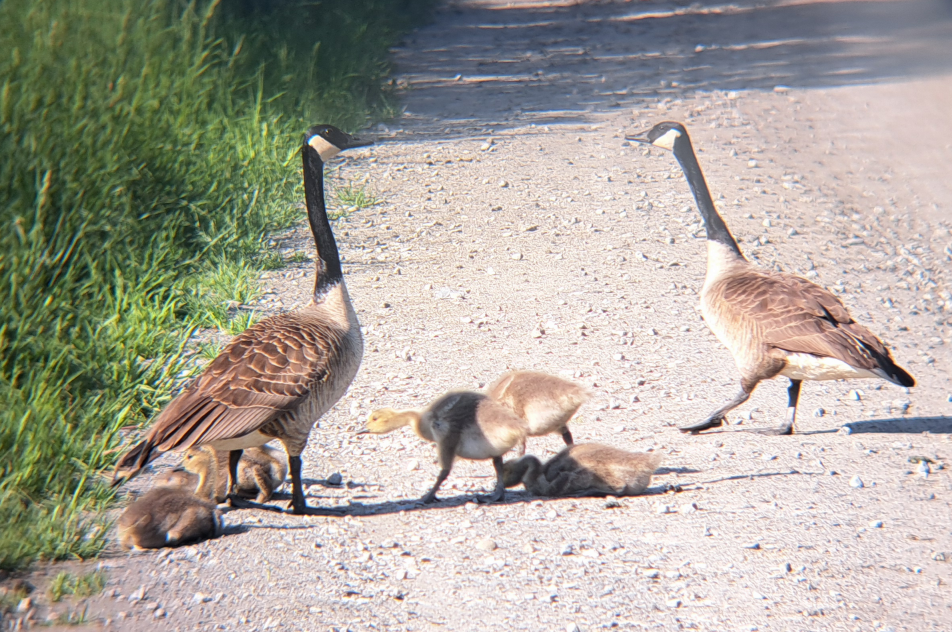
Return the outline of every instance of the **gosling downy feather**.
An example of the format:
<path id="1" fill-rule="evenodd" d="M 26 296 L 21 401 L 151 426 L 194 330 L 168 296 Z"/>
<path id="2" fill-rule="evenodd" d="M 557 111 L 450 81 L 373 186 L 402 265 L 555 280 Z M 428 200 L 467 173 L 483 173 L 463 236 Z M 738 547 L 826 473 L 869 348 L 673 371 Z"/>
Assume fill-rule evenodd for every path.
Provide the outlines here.
<path id="1" fill-rule="evenodd" d="M 317 250 L 315 284 L 312 301 L 301 309 L 264 319 L 235 338 L 195 381 L 159 414 L 143 441 L 121 456 L 114 475 L 114 486 L 134 477 L 159 453 L 205 445 L 229 452 L 229 491 L 237 486 L 237 466 L 243 449 L 260 446 L 273 439 L 281 440 L 288 455 L 293 488 L 291 507 L 296 515 L 307 511 L 301 478 L 301 456 L 313 425 L 345 393 L 359 367 L 364 349 L 359 325 L 344 282 L 338 251 L 326 212 L 323 187 L 323 163 L 341 151 L 370 144 L 326 124 L 308 129 L 301 150 L 308 217 Z"/>
<path id="2" fill-rule="evenodd" d="M 124 549 L 149 549 L 188 544 L 219 536 L 223 529 L 222 518 L 214 503 L 201 499 L 186 489 L 171 487 L 158 487 L 152 489 L 131 504 L 120 517 L 117 524 L 120 544 Z"/>
<path id="3" fill-rule="evenodd" d="M 787 415 L 782 426 L 764 433 L 785 435 L 793 433 L 801 382 L 805 380 L 830 380 L 852 378 L 880 378 L 904 387 L 915 386 L 915 379 L 895 363 L 888 348 L 868 329 L 854 321 L 840 300 L 827 290 L 798 276 L 756 268 L 746 259 L 715 207 L 685 127 L 677 122 L 662 122 L 643 135 L 626 138 L 673 151 L 684 172 L 706 227 L 708 248 L 707 274 L 701 294 L 701 308 L 707 325 L 732 354 L 741 374 L 741 390 L 733 399 L 699 423 L 681 428 L 682 432 L 696 433 L 706 429 L 721 426 L 727 413 L 747 400 L 760 381 L 782 376 L 789 379 Z"/>
<path id="4" fill-rule="evenodd" d="M 642 494 L 650 483 L 651 477 L 663 461 L 661 454 L 635 453 L 596 443 L 570 445 L 544 464 L 535 456 L 529 455 L 504 463 L 504 483 L 508 488 L 523 482 L 527 490 L 535 496 L 627 496 Z"/>
<path id="5" fill-rule="evenodd" d="M 502 456 L 526 437 L 527 424 L 509 409 L 482 393 L 458 391 L 444 394 L 423 411 L 383 409 L 372 412 L 362 433 L 384 434 L 410 424 L 416 434 L 425 440 L 436 443 L 441 471 L 434 486 L 421 500 L 425 503 L 435 502 L 438 490 L 449 474 L 456 457 L 472 460 L 492 459 L 498 481 L 492 495 L 477 500 L 492 502 L 503 500 L 505 491 L 502 476 Z"/>
<path id="6" fill-rule="evenodd" d="M 528 429 L 528 436 L 539 436 L 556 433 L 560 433 L 566 445 L 573 445 L 573 439 L 567 425 L 569 421 L 583 404 L 592 396 L 588 391 L 576 383 L 548 374 L 529 371 L 515 371 L 504 374 L 487 388 L 487 395 L 512 409 L 515 414 L 526 421 Z M 526 443 L 524 439 L 520 445 L 520 456 L 525 454 Z"/>
<path id="7" fill-rule="evenodd" d="M 257 503 L 266 503 L 271 497 L 274 491 L 283 484 L 287 477 L 287 463 L 281 451 L 266 445 L 244 450 L 239 461 L 237 477 L 238 483 L 236 494 L 242 498 L 254 498 Z M 156 477 L 154 486 L 182 487 L 195 491 L 199 496 L 200 476 L 181 467 L 166 472 Z M 227 487 L 229 459 L 229 453 L 216 452 L 218 478 L 214 498 L 215 502 L 223 502 L 227 496 Z M 197 448 L 191 448 L 185 454 L 186 459 Z"/>

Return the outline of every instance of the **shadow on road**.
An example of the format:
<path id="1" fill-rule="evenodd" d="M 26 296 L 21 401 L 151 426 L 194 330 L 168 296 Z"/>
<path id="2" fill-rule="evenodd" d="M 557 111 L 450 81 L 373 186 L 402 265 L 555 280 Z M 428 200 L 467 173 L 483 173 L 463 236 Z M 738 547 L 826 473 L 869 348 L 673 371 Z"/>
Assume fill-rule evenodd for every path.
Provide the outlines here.
<path id="1" fill-rule="evenodd" d="M 844 425 L 852 434 L 869 433 L 899 433 L 920 434 L 924 433 L 937 434 L 952 434 L 952 417 L 946 416 L 929 417 L 895 418 L 853 422 Z"/>
<path id="2" fill-rule="evenodd" d="M 939 0 L 851 0 L 791 3 L 742 1 L 729 3 L 611 2 L 585 3 L 523 2 L 497 3 L 458 2 L 450 6 L 437 27 L 422 28 L 396 54 L 397 69 L 409 85 L 403 96 L 409 110 L 401 123 L 425 128 L 413 133 L 461 134 L 487 127 L 584 121 L 590 113 L 699 91 L 744 89 L 771 90 L 780 85 L 802 88 L 827 87 L 895 81 L 949 72 L 952 68 L 952 3 Z"/>

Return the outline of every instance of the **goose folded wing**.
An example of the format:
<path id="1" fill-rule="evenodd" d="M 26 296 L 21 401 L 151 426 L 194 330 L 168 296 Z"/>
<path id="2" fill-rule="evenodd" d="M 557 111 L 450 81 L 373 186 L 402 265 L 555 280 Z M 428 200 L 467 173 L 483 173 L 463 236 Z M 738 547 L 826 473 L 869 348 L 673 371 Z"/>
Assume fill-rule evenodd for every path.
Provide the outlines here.
<path id="1" fill-rule="evenodd" d="M 327 376 L 331 347 L 326 338 L 326 332 L 298 324 L 292 327 L 279 327 L 272 320 L 269 327 L 254 327 L 235 338 L 194 383 L 163 410 L 150 431 L 148 439 L 162 451 L 181 449 L 218 440 L 237 438 L 252 432 L 297 406 L 309 393 L 312 387 Z"/>
<path id="2" fill-rule="evenodd" d="M 754 318 L 766 344 L 772 347 L 793 353 L 804 353 L 837 359 L 857 368 L 873 370 L 889 360 L 889 352 L 874 334 L 854 321 L 840 300 L 827 290 L 802 278 L 787 275 L 781 276 L 759 277 L 757 285 L 744 295 L 748 313 Z"/>

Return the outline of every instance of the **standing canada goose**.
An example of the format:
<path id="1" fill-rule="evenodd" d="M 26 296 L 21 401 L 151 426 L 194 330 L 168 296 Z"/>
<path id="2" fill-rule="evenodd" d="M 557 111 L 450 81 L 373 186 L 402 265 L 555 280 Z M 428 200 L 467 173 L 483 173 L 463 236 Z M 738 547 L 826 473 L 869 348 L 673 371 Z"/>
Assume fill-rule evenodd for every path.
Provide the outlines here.
<path id="1" fill-rule="evenodd" d="M 125 549 L 148 549 L 192 543 L 220 535 L 223 528 L 222 517 L 211 500 L 217 485 L 217 459 L 214 450 L 208 446 L 188 451 L 183 462 L 185 472 L 197 474 L 198 482 L 194 493 L 187 488 L 160 486 L 152 489 L 134 502 L 123 513 L 118 520 L 119 544 Z"/>
<path id="2" fill-rule="evenodd" d="M 579 385 L 561 378 L 543 373 L 527 371 L 513 371 L 503 375 L 486 390 L 488 396 L 512 409 L 518 416 L 526 421 L 528 426 L 528 436 L 540 436 L 559 432 L 566 445 L 573 445 L 573 437 L 566 424 L 583 404 L 590 398 L 591 394 Z M 525 455 L 526 443 L 524 439 L 520 445 L 519 456 Z"/>
<path id="3" fill-rule="evenodd" d="M 707 274 L 701 294 L 702 314 L 709 327 L 732 354 L 741 373 L 741 391 L 729 402 L 700 423 L 680 428 L 681 432 L 694 433 L 722 425 L 726 413 L 745 402 L 760 381 L 782 376 L 789 379 L 787 415 L 781 428 L 762 431 L 766 434 L 792 435 L 802 380 L 831 380 L 857 378 L 881 378 L 904 387 L 914 386 L 915 379 L 894 363 L 889 350 L 873 333 L 853 320 L 841 301 L 827 290 L 798 276 L 759 269 L 746 259 L 714 205 L 686 129 L 678 122 L 662 122 L 643 135 L 625 138 L 673 151 L 685 174 L 706 227 L 708 250 Z"/>
<path id="4" fill-rule="evenodd" d="M 526 423 L 507 408 L 481 393 L 458 391 L 448 393 L 437 399 L 425 411 L 382 409 L 370 413 L 366 426 L 360 433 L 385 434 L 407 425 L 411 426 L 416 434 L 427 441 L 436 443 L 441 470 L 434 486 L 421 500 L 424 504 L 434 502 L 438 490 L 449 474 L 456 457 L 472 460 L 492 459 L 497 479 L 496 487 L 492 495 L 476 498 L 481 501 L 494 502 L 503 500 L 505 491 L 502 475 L 503 463 L 501 456 L 526 437 L 527 430 Z"/>
<path id="5" fill-rule="evenodd" d="M 572 445 L 564 449 L 543 465 L 537 457 L 529 455 L 504 463 L 504 482 L 507 488 L 524 483 L 527 490 L 535 496 L 628 496 L 642 494 L 650 483 L 651 477 L 660 465 L 663 457 L 659 454 L 635 453 L 596 443 Z"/>
<path id="6" fill-rule="evenodd" d="M 241 498 L 254 498 L 257 503 L 264 503 L 271 499 L 274 491 L 283 484 L 287 476 L 287 464 L 283 454 L 279 450 L 267 445 L 243 450 L 238 466 L 237 477 L 238 484 L 236 494 Z M 200 476 L 195 471 L 185 468 L 176 468 L 156 477 L 154 482 L 155 486 L 180 487 L 197 490 L 200 485 Z M 218 480 L 214 493 L 214 501 L 223 502 L 227 496 L 227 485 L 229 462 L 229 453 L 216 453 Z M 191 448 L 185 452 L 184 466 L 192 453 L 203 448 Z"/>
<path id="7" fill-rule="evenodd" d="M 364 349 L 358 322 L 344 282 L 338 251 L 326 212 L 323 187 L 323 164 L 342 150 L 370 144 L 327 124 L 309 128 L 301 150 L 308 217 L 317 250 L 315 286 L 311 302 L 301 309 L 264 319 L 235 338 L 193 384 L 161 411 L 145 438 L 121 457 L 114 475 L 114 486 L 134 477 L 158 453 L 209 444 L 221 451 L 229 451 L 229 491 L 233 493 L 237 485 L 237 467 L 243 449 L 260 446 L 273 439 L 281 440 L 288 455 L 293 488 L 291 506 L 294 514 L 304 513 L 307 507 L 301 480 L 301 456 L 314 423 L 342 397 L 357 372 Z"/>

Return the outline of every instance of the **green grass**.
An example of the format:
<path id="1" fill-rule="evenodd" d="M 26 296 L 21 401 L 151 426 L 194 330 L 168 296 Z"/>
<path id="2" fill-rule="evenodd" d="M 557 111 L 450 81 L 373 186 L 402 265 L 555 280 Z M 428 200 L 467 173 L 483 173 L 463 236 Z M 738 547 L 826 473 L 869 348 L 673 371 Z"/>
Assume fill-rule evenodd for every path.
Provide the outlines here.
<path id="1" fill-rule="evenodd" d="M 334 213 L 330 213 L 338 218 L 347 214 L 347 209 L 363 209 L 371 207 L 380 203 L 379 198 L 368 188 L 367 183 L 347 183 L 337 186 L 334 190 L 334 195 L 339 206 L 346 210 L 339 209 Z"/>
<path id="2" fill-rule="evenodd" d="M 101 593 L 106 584 L 106 573 L 100 570 L 91 572 L 78 577 L 68 572 L 60 572 L 52 580 L 48 590 L 51 601 L 59 603 L 65 595 L 74 595 L 81 599 Z"/>
<path id="3" fill-rule="evenodd" d="M 314 2 L 135 0 L 1 0 L 0 5 L 0 285 L 0 483 L 0 569 L 15 569 L 35 559 L 88 558 L 103 549 L 110 525 L 101 517 L 115 495 L 103 480 L 124 444 L 121 427 L 146 424 L 188 372 L 184 345 L 196 326 L 215 326 L 234 333 L 257 316 L 248 312 L 229 313 L 229 303 L 254 300 L 256 271 L 276 265 L 268 236 L 301 218 L 300 134 L 311 124 L 325 121 L 353 131 L 395 112 L 386 84 L 387 49 L 430 8 L 432 0 L 345 0 Z"/>

